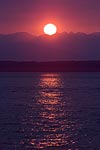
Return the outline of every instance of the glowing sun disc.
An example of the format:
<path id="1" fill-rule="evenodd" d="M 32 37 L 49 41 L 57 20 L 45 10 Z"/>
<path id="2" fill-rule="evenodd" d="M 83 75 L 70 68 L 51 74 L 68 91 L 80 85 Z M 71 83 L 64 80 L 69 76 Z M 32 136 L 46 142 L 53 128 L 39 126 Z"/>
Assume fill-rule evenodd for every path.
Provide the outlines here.
<path id="1" fill-rule="evenodd" d="M 48 35 L 52 35 L 56 33 L 57 31 L 57 27 L 53 24 L 47 24 L 46 26 L 45 24 L 43 31 L 44 29 L 44 33 Z"/>

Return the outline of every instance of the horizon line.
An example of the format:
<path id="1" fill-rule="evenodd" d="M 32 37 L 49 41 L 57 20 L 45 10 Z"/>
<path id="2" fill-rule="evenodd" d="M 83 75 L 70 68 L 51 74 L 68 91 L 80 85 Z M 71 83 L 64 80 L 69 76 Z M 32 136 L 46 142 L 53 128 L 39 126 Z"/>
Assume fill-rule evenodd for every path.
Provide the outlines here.
<path id="1" fill-rule="evenodd" d="M 74 31 L 66 32 L 67 31 L 62 32 L 58 32 L 52 35 L 48 35 L 44 33 L 40 34 L 36 34 L 25 31 L 18 31 L 16 32 L 2 33 L 0 33 L 0 35 L 10 35 L 22 33 L 23 34 L 29 34 L 33 36 L 39 37 L 40 36 L 45 35 L 49 37 L 52 37 L 59 34 L 81 34 L 90 35 L 95 33 L 96 34 L 100 33 L 100 31 L 90 32 L 89 33 L 83 32 L 78 31 L 80 32 L 72 32 Z"/>

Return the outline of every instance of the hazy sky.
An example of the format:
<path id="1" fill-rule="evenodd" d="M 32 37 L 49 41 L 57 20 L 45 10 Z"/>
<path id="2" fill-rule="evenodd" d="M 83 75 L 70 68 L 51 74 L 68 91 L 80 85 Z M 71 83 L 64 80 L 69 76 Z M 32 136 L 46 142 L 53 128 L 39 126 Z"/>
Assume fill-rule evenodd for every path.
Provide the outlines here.
<path id="1" fill-rule="evenodd" d="M 58 32 L 71 32 L 69 31 L 76 32 L 95 32 L 100 31 L 100 0 L 0 0 L 0 33 L 22 32 L 28 32 L 34 34 L 41 34 L 42 32 L 43 26 L 48 23 L 54 23 L 58 28 Z"/>

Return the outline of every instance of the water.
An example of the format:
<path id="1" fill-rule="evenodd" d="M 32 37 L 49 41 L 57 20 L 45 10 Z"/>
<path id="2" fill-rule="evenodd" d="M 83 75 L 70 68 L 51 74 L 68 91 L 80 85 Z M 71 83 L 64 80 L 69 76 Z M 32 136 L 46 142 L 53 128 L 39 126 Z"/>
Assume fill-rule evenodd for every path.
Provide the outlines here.
<path id="1" fill-rule="evenodd" d="M 100 97 L 100 73 L 0 73 L 0 150 L 33 150 L 37 149 L 52 150 L 100 150 Z"/>

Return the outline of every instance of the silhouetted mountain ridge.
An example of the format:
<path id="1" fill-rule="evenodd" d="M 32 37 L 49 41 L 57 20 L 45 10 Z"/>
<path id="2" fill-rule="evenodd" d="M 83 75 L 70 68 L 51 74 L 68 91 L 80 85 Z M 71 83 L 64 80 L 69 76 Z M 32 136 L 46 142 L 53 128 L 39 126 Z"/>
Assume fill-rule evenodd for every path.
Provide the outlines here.
<path id="1" fill-rule="evenodd" d="M 89 34 L 83 33 L 77 32 L 79 33 L 68 33 L 62 32 L 64 33 L 58 33 L 52 36 L 45 35 L 45 34 L 38 36 L 33 35 L 25 32 L 19 32 L 17 33 L 16 33 L 5 35 L 0 34 L 0 60 L 8 60 L 35 61 L 55 61 L 62 60 L 60 61 L 73 60 L 99 60 L 100 58 L 100 32 L 93 33 Z"/>

